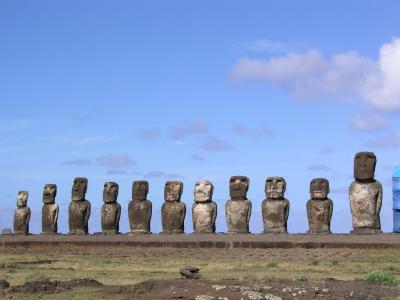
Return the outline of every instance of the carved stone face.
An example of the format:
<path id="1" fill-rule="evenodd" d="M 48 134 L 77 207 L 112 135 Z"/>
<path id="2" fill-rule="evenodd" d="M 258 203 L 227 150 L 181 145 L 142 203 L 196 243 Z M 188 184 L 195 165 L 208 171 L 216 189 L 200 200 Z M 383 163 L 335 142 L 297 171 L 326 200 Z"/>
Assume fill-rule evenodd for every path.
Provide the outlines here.
<path id="1" fill-rule="evenodd" d="M 267 195 L 267 198 L 272 199 L 280 199 L 284 198 L 284 194 L 286 189 L 286 182 L 284 178 L 282 177 L 268 177 L 266 181 L 265 187 L 265 191 Z"/>
<path id="2" fill-rule="evenodd" d="M 146 200 L 148 193 L 149 189 L 149 185 L 147 181 L 135 181 L 134 183 L 133 181 L 132 192 L 132 199 L 139 200 Z"/>
<path id="3" fill-rule="evenodd" d="M 249 180 L 247 177 L 243 176 L 232 176 L 230 179 L 230 197 L 233 199 L 246 199 L 247 195 L 247 192 L 249 188 Z"/>
<path id="4" fill-rule="evenodd" d="M 355 155 L 354 164 L 354 175 L 355 179 L 364 180 L 373 179 L 374 177 L 375 168 L 377 160 L 375 154 L 371 152 L 360 152 Z"/>
<path id="5" fill-rule="evenodd" d="M 20 191 L 19 193 L 18 191 L 17 202 L 17 206 L 20 207 L 26 207 L 27 205 L 28 197 L 29 195 L 27 191 Z"/>
<path id="6" fill-rule="evenodd" d="M 310 184 L 310 190 L 311 198 L 314 199 L 326 199 L 328 194 L 330 191 L 329 185 L 329 181 L 327 179 L 321 178 L 316 178 L 312 180 Z"/>
<path id="7" fill-rule="evenodd" d="M 205 181 L 198 181 L 195 186 L 194 190 L 194 194 L 195 202 L 205 202 L 210 201 L 212 200 L 213 190 L 214 189 L 213 184 L 209 181 L 203 180 Z"/>
<path id="8" fill-rule="evenodd" d="M 179 181 L 167 181 L 165 185 L 164 193 L 164 197 L 165 201 L 180 201 L 183 190 L 183 183 Z"/>
<path id="9" fill-rule="evenodd" d="M 85 199 L 85 193 L 86 195 L 88 181 L 87 178 L 82 177 L 78 177 L 74 179 L 74 183 L 72 189 L 72 200 L 75 201 L 79 201 Z"/>
<path id="10" fill-rule="evenodd" d="M 44 186 L 43 193 L 43 203 L 47 204 L 51 204 L 55 203 L 55 199 L 57 192 L 57 186 L 54 184 L 47 184 Z"/>
<path id="11" fill-rule="evenodd" d="M 109 203 L 116 202 L 117 200 L 119 190 L 119 186 L 117 183 L 113 182 L 107 182 L 104 184 L 103 195 L 103 200 L 105 203 Z"/>

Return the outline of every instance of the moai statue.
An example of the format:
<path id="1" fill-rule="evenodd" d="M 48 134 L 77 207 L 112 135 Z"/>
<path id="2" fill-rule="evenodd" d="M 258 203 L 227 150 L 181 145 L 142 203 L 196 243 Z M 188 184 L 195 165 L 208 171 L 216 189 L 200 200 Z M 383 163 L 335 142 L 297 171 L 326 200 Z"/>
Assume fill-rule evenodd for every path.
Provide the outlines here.
<path id="1" fill-rule="evenodd" d="M 380 182 L 374 179 L 374 174 L 377 160 L 375 154 L 371 152 L 360 152 L 355 155 L 354 164 L 354 174 L 355 180 L 351 183 L 349 191 L 350 195 L 350 204 L 352 216 L 352 221 L 353 229 L 350 233 L 361 234 L 370 234 L 381 233 L 380 214 L 382 203 L 382 186 Z"/>
<path id="2" fill-rule="evenodd" d="M 151 233 L 150 222 L 151 224 L 152 210 L 152 202 L 147 199 L 147 197 L 149 190 L 149 183 L 146 181 L 134 181 L 132 187 L 132 199 L 128 206 L 128 213 L 129 217 L 130 229 L 132 234 L 146 234 Z"/>
<path id="3" fill-rule="evenodd" d="M 309 234 L 331 234 L 330 225 L 333 209 L 333 204 L 332 200 L 327 197 L 330 191 L 329 186 L 329 180 L 322 178 L 316 178 L 311 181 L 310 186 L 310 191 L 311 199 L 308 201 L 306 206 L 309 225 Z"/>
<path id="4" fill-rule="evenodd" d="M 225 209 L 227 223 L 228 233 L 249 233 L 249 222 L 251 214 L 252 206 L 251 201 L 247 199 L 247 194 L 249 187 L 249 179 L 244 176 L 232 176 L 230 179 L 230 195 L 231 199 L 226 202 Z"/>
<path id="5" fill-rule="evenodd" d="M 185 204 L 181 201 L 181 197 L 183 190 L 183 183 L 179 181 L 167 181 L 165 185 L 164 193 L 164 197 L 165 201 L 163 205 L 161 210 L 162 216 L 162 223 L 163 233 L 184 233 L 184 221 L 186 213 L 186 208 Z"/>
<path id="6" fill-rule="evenodd" d="M 194 194 L 195 202 L 192 206 L 192 213 L 193 227 L 194 233 L 215 233 L 215 223 L 217 215 L 217 207 L 216 203 L 212 201 L 212 197 L 214 188 L 212 183 L 209 181 L 198 181 L 195 186 L 194 190 Z"/>
<path id="7" fill-rule="evenodd" d="M 47 235 L 52 235 L 57 234 L 58 227 L 57 223 L 59 211 L 59 206 L 55 203 L 55 199 L 57 194 L 57 186 L 54 184 L 45 184 L 43 192 L 43 202 L 44 204 L 42 208 L 42 234 Z"/>
<path id="8" fill-rule="evenodd" d="M 29 207 L 27 207 L 28 197 L 29 195 L 27 191 L 21 191 L 18 193 L 17 200 L 17 207 L 14 213 L 14 221 L 13 225 L 14 229 L 14 233 L 18 235 L 28 235 L 29 233 L 29 223 L 31 215 L 31 211 Z"/>
<path id="9" fill-rule="evenodd" d="M 85 199 L 85 193 L 86 195 L 88 181 L 87 178 L 79 177 L 74 179 L 74 183 L 72 189 L 72 200 L 69 206 L 69 234 L 88 234 L 88 222 L 90 217 L 91 209 L 91 205 L 89 201 Z"/>
<path id="10" fill-rule="evenodd" d="M 101 209 L 101 219 L 102 233 L 106 235 L 111 234 L 119 234 L 119 224 L 121 212 L 121 207 L 119 203 L 117 203 L 117 199 L 119 190 L 119 185 L 114 182 L 107 182 L 104 184 L 103 195 L 103 199 L 104 203 Z"/>
<path id="11" fill-rule="evenodd" d="M 286 180 L 282 177 L 268 177 L 265 185 L 266 199 L 262 203 L 262 211 L 264 226 L 264 233 L 287 233 L 287 222 L 290 208 L 290 204 L 288 200 L 284 198 L 284 194 L 286 189 Z"/>

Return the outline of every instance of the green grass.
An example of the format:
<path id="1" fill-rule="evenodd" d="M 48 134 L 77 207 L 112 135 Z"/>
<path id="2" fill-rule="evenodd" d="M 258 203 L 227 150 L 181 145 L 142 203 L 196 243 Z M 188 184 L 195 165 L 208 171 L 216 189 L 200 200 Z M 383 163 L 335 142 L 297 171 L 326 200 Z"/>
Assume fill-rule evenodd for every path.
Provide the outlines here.
<path id="1" fill-rule="evenodd" d="M 368 273 L 365 277 L 366 280 L 372 282 L 376 283 L 380 283 L 392 285 L 397 285 L 399 282 L 393 274 L 386 272 L 383 272 L 379 273 Z"/>

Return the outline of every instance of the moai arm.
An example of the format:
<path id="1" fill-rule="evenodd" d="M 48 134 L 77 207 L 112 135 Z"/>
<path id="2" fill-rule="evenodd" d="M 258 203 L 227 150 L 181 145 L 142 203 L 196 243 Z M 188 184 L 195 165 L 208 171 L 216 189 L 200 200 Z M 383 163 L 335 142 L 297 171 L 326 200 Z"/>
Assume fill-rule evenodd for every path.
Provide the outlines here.
<path id="1" fill-rule="evenodd" d="M 116 216 L 116 222 L 117 226 L 119 225 L 121 213 L 121 206 L 119 203 L 118 206 Z"/>
<path id="2" fill-rule="evenodd" d="M 165 203 L 163 203 L 161 210 L 162 221 L 162 225 L 163 231 L 166 227 L 166 218 L 164 217 L 165 215 Z"/>
<path id="3" fill-rule="evenodd" d="M 194 215 L 195 217 L 194 210 L 194 209 L 196 205 L 196 203 L 193 203 L 192 206 L 192 217 L 193 229 L 195 232 L 196 228 L 196 221 Z"/>
<path id="4" fill-rule="evenodd" d="M 181 224 L 184 224 L 184 221 L 186 213 L 186 207 L 185 203 L 182 202 L 183 208 L 183 210 L 181 218 Z"/>
<path id="5" fill-rule="evenodd" d="M 152 203 L 153 202 L 149 201 L 149 206 L 147 218 L 149 225 L 150 227 L 150 224 L 152 216 Z"/>
<path id="6" fill-rule="evenodd" d="M 264 210 L 266 200 L 265 198 L 262 202 L 261 208 L 263 223 L 265 223 L 265 208 Z"/>
<path id="7" fill-rule="evenodd" d="M 56 226 L 57 224 L 59 212 L 59 207 L 56 203 L 56 205 L 55 209 L 53 213 L 54 213 L 53 218 L 53 226 Z"/>
<path id="8" fill-rule="evenodd" d="M 285 222 L 289 221 L 288 220 L 289 213 L 290 207 L 290 203 L 286 198 L 287 204 L 287 208 L 285 214 Z"/>
<path id="9" fill-rule="evenodd" d="M 216 203 L 212 202 L 213 210 L 212 220 L 212 224 L 216 225 L 215 224 L 217 216 L 217 207 Z"/>
<path id="10" fill-rule="evenodd" d="M 26 209 L 28 209 L 28 213 L 26 226 L 27 230 L 26 232 L 29 233 L 29 226 L 31 215 L 31 211 L 29 207 Z"/>
<path id="11" fill-rule="evenodd" d="M 333 211 L 333 201 L 330 199 L 328 199 L 329 207 L 329 222 L 330 222 L 332 217 Z"/>
<path id="12" fill-rule="evenodd" d="M 249 208 L 247 218 L 247 223 L 249 227 L 249 225 L 250 220 L 252 209 L 252 204 L 249 200 Z"/>
<path id="13" fill-rule="evenodd" d="M 381 210 L 382 203 L 383 193 L 382 185 L 378 182 L 377 181 L 378 187 L 377 201 L 376 206 L 376 211 L 375 215 L 379 215 Z"/>
<path id="14" fill-rule="evenodd" d="M 349 189 L 349 193 L 350 205 L 351 213 L 353 213 L 353 194 L 352 192 L 353 188 L 353 184 L 356 182 L 354 182 L 350 185 Z"/>
<path id="15" fill-rule="evenodd" d="M 87 201 L 87 212 L 85 218 L 85 224 L 89 224 L 88 223 L 90 217 L 91 211 L 91 205 L 89 201 Z"/>

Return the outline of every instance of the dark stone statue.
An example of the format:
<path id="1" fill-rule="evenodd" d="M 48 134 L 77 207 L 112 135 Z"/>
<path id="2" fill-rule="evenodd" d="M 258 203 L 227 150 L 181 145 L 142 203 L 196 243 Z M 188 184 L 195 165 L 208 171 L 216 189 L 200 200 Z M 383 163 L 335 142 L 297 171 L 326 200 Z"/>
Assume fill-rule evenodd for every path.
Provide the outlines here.
<path id="1" fill-rule="evenodd" d="M 134 181 L 132 187 L 132 199 L 128 206 L 128 212 L 129 216 L 130 228 L 132 234 L 146 234 L 151 233 L 150 222 L 151 224 L 152 210 L 152 202 L 147 199 L 147 197 L 149 190 L 149 183 L 146 181 Z"/>
<path id="2" fill-rule="evenodd" d="M 284 194 L 286 189 L 286 180 L 282 177 L 268 177 L 265 185 L 266 199 L 262 203 L 262 212 L 264 224 L 264 233 L 287 233 L 287 222 L 290 208 L 290 204 L 288 200 L 284 198 Z"/>
<path id="3" fill-rule="evenodd" d="M 55 199 L 57 194 L 57 186 L 54 184 L 45 184 L 43 192 L 43 202 L 44 204 L 42 208 L 42 234 L 47 235 L 52 235 L 57 234 L 58 228 L 57 223 L 59 211 L 59 206 L 55 203 Z"/>
<path id="4" fill-rule="evenodd" d="M 332 200 L 327 197 L 330 191 L 329 186 L 329 180 L 322 178 L 316 178 L 311 181 L 310 185 L 310 189 L 311 199 L 307 203 L 307 213 L 309 225 L 309 234 L 331 234 L 330 225 L 333 209 L 333 204 Z"/>
<path id="5" fill-rule="evenodd" d="M 27 191 L 21 191 L 18 193 L 17 200 L 17 207 L 14 213 L 14 233 L 18 235 L 28 235 L 29 233 L 29 223 L 31 215 L 31 211 L 29 207 L 27 207 L 28 197 L 29 195 Z"/>
<path id="6" fill-rule="evenodd" d="M 227 223 L 228 233 L 249 233 L 249 222 L 251 214 L 252 206 L 251 201 L 247 199 L 247 194 L 249 187 L 249 179 L 244 176 L 232 176 L 230 179 L 230 195 L 231 199 L 226 202 L 225 209 Z"/>
<path id="7" fill-rule="evenodd" d="M 102 233 L 107 235 L 108 234 L 115 234 L 119 233 L 119 224 L 121 212 L 121 207 L 119 203 L 117 203 L 117 199 L 119 190 L 119 185 L 114 182 L 107 182 L 104 184 L 103 195 L 103 199 L 104 203 L 101 209 L 101 217 Z"/>
<path id="8" fill-rule="evenodd" d="M 181 197 L 183 190 L 183 183 L 179 181 L 167 181 L 165 185 L 164 193 L 164 197 L 165 201 L 163 205 L 161 210 L 162 216 L 162 223 L 163 233 L 184 233 L 184 221 L 186 213 L 186 208 L 185 204 L 181 202 Z"/>
<path id="9" fill-rule="evenodd" d="M 72 200 L 69 206 L 69 234 L 88 234 L 89 231 L 88 226 L 88 222 L 90 217 L 91 209 L 91 205 L 89 201 L 85 199 L 85 197 L 87 190 L 87 186 L 88 182 L 87 178 L 77 177 L 79 178 L 75 178 L 74 183 L 72 189 Z"/>
<path id="10" fill-rule="evenodd" d="M 355 180 L 351 183 L 349 191 L 350 195 L 350 204 L 352 216 L 352 221 L 353 229 L 350 233 L 361 234 L 370 234 L 381 233 L 380 214 L 382 203 L 382 186 L 380 182 L 374 179 L 375 168 L 377 160 L 375 154 L 371 152 L 360 152 L 355 155 L 354 164 L 354 174 Z"/>
<path id="11" fill-rule="evenodd" d="M 192 213 L 193 227 L 194 233 L 215 233 L 215 223 L 217 215 L 217 207 L 216 203 L 212 201 L 212 197 L 214 188 L 212 183 L 209 181 L 198 181 L 195 186 L 194 193 L 195 202 L 192 206 Z"/>

